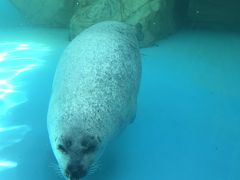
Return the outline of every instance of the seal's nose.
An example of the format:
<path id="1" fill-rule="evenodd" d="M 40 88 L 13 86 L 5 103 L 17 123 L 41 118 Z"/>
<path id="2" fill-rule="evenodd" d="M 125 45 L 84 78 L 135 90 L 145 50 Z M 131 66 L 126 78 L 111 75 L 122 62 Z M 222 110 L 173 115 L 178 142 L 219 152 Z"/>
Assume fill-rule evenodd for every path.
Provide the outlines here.
<path id="1" fill-rule="evenodd" d="M 83 177 L 87 175 L 87 172 L 82 165 L 78 164 L 69 164 L 67 167 L 66 171 L 65 172 L 66 176 L 71 180 L 78 180 Z"/>

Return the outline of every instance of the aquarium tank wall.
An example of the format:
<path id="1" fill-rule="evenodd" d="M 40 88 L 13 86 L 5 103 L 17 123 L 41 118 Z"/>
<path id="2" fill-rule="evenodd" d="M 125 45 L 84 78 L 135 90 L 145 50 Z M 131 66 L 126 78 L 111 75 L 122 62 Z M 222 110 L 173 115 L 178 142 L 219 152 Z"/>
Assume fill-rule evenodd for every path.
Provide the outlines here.
<path id="1" fill-rule="evenodd" d="M 64 168 L 60 166 L 54 155 L 50 141 L 47 123 L 49 103 L 53 89 L 54 76 L 59 63 L 65 49 L 80 36 L 85 37 L 83 33 L 96 24 L 106 21 L 122 22 L 136 28 L 139 33 L 137 37 L 139 41 L 137 47 L 132 40 L 128 49 L 134 48 L 140 53 L 141 63 L 141 76 L 140 87 L 137 97 L 136 116 L 126 128 L 109 142 L 99 159 L 95 158 L 96 162 L 87 172 L 83 179 L 90 180 L 146 180 L 150 179 L 161 180 L 240 180 L 240 174 L 240 63 L 240 1 L 236 0 L 0 0 L 0 180 L 51 180 L 66 179 Z M 66 82 L 74 82 L 74 86 L 82 83 L 70 76 L 70 78 L 62 78 Z M 130 34 L 129 30 L 109 34 L 109 39 L 120 34 Z M 89 59 L 104 48 L 100 47 L 89 55 Z M 69 55 L 69 61 L 82 50 L 79 45 L 79 51 Z M 93 114 L 89 107 L 88 116 L 99 117 L 99 113 Z M 91 41 L 98 39 L 100 35 L 93 34 Z M 118 45 L 119 52 L 124 54 L 126 50 Z M 86 144 L 94 149 L 91 145 L 94 140 L 88 140 Z M 129 78 L 123 86 L 131 86 Z M 104 53 L 109 54 L 114 51 L 110 48 Z M 70 88 L 67 93 L 78 93 Z M 128 63 L 131 55 L 124 57 Z M 81 178 L 73 178 L 69 176 L 69 180 L 78 180 Z M 98 61 L 90 67 L 98 67 Z M 115 78 L 114 72 L 108 79 Z M 113 41 L 110 46 L 120 43 Z M 109 66 L 105 70 L 113 69 L 107 62 Z M 62 146 L 58 146 L 60 150 L 65 151 Z M 102 31 L 110 32 L 107 28 Z M 71 117 L 77 115 L 69 113 Z M 56 88 L 54 92 L 60 90 Z"/>

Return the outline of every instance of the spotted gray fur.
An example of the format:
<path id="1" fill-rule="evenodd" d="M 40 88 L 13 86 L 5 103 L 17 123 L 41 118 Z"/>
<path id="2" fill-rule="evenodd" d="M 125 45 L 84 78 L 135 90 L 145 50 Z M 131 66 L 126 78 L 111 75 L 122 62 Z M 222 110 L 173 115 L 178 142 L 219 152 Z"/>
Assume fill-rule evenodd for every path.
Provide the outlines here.
<path id="1" fill-rule="evenodd" d="M 102 153 L 107 144 L 129 124 L 135 117 L 136 112 L 137 96 L 140 82 L 141 70 L 138 36 L 138 32 L 133 26 L 118 22 L 111 21 L 107 21 L 92 26 L 76 37 L 68 46 L 64 52 L 57 67 L 54 79 L 52 92 L 48 114 L 48 126 L 49 136 L 53 151 L 64 176 L 72 180 L 85 176 L 93 163 L 95 163 Z"/>

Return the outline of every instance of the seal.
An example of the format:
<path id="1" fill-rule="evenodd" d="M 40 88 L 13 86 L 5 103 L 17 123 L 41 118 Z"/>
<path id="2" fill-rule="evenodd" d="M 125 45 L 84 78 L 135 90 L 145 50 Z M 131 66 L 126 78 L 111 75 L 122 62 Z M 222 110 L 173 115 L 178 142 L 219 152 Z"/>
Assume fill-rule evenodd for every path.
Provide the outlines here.
<path id="1" fill-rule="evenodd" d="M 134 120 L 136 112 L 137 96 L 139 88 L 141 76 L 141 64 L 139 46 L 139 33 L 134 26 L 119 22 L 111 21 L 106 21 L 94 25 L 90 27 L 77 36 L 68 46 L 63 53 L 56 70 L 52 90 L 52 94 L 50 99 L 47 122 L 49 137 L 53 151 L 62 174 L 69 180 L 78 180 L 87 175 L 92 166 L 99 158 L 108 144 L 117 135 L 130 123 Z"/>

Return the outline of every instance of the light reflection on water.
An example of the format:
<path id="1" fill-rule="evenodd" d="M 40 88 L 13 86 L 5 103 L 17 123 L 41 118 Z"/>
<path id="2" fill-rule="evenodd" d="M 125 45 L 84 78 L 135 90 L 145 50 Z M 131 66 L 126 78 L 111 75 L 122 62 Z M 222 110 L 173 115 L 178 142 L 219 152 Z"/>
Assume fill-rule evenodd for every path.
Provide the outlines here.
<path id="1" fill-rule="evenodd" d="M 6 161 L 0 161 L 0 172 L 8 169 L 17 167 L 18 164 L 16 162 Z"/>
<path id="2" fill-rule="evenodd" d="M 44 60 L 43 56 L 50 51 L 49 47 L 45 45 L 32 42 L 27 43 L 13 42 L 0 42 L 0 151 L 6 148 L 22 141 L 24 137 L 31 129 L 28 125 L 14 125 L 7 122 L 12 108 L 16 106 L 26 102 L 28 100 L 23 89 L 26 80 L 22 80 L 20 75 L 28 71 L 36 69 L 44 64 Z M 9 161 L 4 159 L 4 157 L 0 157 L 0 172 L 12 168 L 17 167 L 17 162 Z"/>

